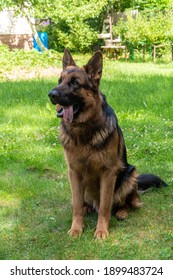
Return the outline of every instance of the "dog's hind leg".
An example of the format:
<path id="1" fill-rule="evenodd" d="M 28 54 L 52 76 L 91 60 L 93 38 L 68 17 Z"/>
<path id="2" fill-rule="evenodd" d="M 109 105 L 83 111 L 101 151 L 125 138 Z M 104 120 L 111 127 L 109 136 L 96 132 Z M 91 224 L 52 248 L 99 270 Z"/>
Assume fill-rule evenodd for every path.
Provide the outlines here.
<path id="1" fill-rule="evenodd" d="M 139 194 L 138 194 L 136 189 L 134 190 L 127 196 L 126 201 L 126 202 L 130 208 L 135 209 L 140 208 L 144 205 L 143 204 L 140 199 Z"/>
<path id="2" fill-rule="evenodd" d="M 128 213 L 130 209 L 140 208 L 142 205 L 139 195 L 137 192 L 137 178 L 138 174 L 135 168 L 135 167 L 128 165 L 124 171 L 125 172 L 120 173 L 118 180 L 115 187 L 113 205 L 113 213 L 115 213 L 115 216 L 120 220 L 122 220 L 128 217 Z"/>
<path id="3" fill-rule="evenodd" d="M 123 220 L 127 218 L 128 216 L 128 209 L 124 207 L 121 208 L 117 211 L 115 215 L 118 220 Z"/>
<path id="4" fill-rule="evenodd" d="M 122 206 L 116 211 L 115 215 L 118 220 L 123 220 L 127 218 L 129 214 L 129 210 L 131 209 L 135 209 L 139 208 L 143 206 L 143 204 L 140 200 L 140 198 L 135 189 L 133 192 L 128 195 L 125 201 L 125 202 L 124 206 Z"/>

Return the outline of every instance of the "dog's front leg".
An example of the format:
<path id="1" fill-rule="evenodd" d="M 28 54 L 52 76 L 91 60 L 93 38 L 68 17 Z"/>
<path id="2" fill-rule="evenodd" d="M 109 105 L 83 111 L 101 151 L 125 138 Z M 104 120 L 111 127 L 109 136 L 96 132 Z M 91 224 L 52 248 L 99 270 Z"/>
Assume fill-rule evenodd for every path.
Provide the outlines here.
<path id="1" fill-rule="evenodd" d="M 98 220 L 96 230 L 94 236 L 95 238 L 99 239 L 103 239 L 107 238 L 108 234 L 109 221 L 110 219 L 111 212 L 113 200 L 113 197 L 115 182 L 116 179 L 115 172 L 108 170 L 102 173 L 100 180 L 100 204 L 98 214 Z"/>
<path id="2" fill-rule="evenodd" d="M 83 207 L 84 203 L 84 189 L 80 181 L 80 177 L 78 173 L 76 171 L 70 170 L 69 171 L 69 176 L 71 185 L 72 193 L 72 197 L 73 215 L 72 224 L 71 228 L 68 232 L 69 235 L 75 237 L 77 237 L 81 235 L 83 231 L 83 227 L 84 211 Z"/>

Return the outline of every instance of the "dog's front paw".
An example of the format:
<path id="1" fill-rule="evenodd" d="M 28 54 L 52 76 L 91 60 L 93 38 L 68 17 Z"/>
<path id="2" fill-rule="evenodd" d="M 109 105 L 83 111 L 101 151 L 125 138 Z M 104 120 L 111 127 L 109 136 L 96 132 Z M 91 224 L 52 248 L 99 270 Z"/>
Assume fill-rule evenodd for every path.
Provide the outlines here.
<path id="1" fill-rule="evenodd" d="M 72 228 L 68 231 L 68 235 L 72 237 L 76 237 L 76 238 L 81 236 L 81 235 L 83 231 L 83 229 L 78 229 Z"/>
<path id="2" fill-rule="evenodd" d="M 109 232 L 106 230 L 97 230 L 97 228 L 94 234 L 94 238 L 99 239 L 106 239 L 108 236 Z"/>

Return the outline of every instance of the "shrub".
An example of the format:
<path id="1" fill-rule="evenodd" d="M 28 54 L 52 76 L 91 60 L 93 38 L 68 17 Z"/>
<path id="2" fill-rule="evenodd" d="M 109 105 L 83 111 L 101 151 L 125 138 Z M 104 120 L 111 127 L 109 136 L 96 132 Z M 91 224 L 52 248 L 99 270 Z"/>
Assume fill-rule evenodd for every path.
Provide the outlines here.
<path id="1" fill-rule="evenodd" d="M 127 15 L 127 20 L 125 21 L 121 19 L 118 23 L 113 29 L 114 33 L 119 34 L 122 38 L 123 41 L 132 43 L 135 47 L 139 42 L 143 42 L 149 45 L 154 45 L 164 43 L 168 43 L 173 41 L 173 27 L 172 20 L 173 18 L 171 12 L 156 12 L 158 13 L 146 11 L 138 14 L 137 18 L 132 18 L 131 16 Z"/>
<path id="2" fill-rule="evenodd" d="M 66 47 L 73 51 L 78 51 L 83 52 L 90 51 L 93 45 L 98 42 L 97 35 L 99 33 L 102 26 L 102 22 L 104 17 L 103 15 L 105 12 L 105 8 L 107 4 L 107 0 L 80 0 L 76 1 L 72 0 L 63 0 L 58 3 L 57 1 L 56 11 L 50 14 L 51 21 L 51 25 L 46 27 L 43 31 L 47 31 L 49 36 L 49 48 L 52 48 L 58 51 L 62 51 Z"/>
<path id="3" fill-rule="evenodd" d="M 49 35 L 49 40 L 50 44 L 49 47 L 58 51 L 63 51 L 64 47 L 68 48 L 72 51 L 77 51 L 86 52 L 90 50 L 92 46 L 93 45 L 98 41 L 97 36 L 97 32 L 94 30 L 87 24 L 81 21 L 75 21 L 70 23 L 66 22 L 62 23 L 62 22 L 53 24 L 51 27 L 48 27 L 47 31 Z"/>

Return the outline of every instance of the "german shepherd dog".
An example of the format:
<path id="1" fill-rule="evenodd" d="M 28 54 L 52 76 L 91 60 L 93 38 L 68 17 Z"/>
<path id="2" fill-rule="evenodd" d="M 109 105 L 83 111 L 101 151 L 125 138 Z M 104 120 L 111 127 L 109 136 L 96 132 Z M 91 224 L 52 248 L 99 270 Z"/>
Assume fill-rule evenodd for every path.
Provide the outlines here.
<path id="1" fill-rule="evenodd" d="M 62 118 L 60 129 L 60 139 L 64 148 L 65 156 L 68 166 L 68 173 L 71 186 L 72 194 L 73 216 L 71 229 L 67 232 L 71 236 L 76 237 L 82 235 L 84 224 L 84 214 L 94 209 L 98 212 L 98 220 L 95 232 L 94 237 L 98 239 L 105 239 L 108 235 L 108 229 L 111 213 L 114 213 L 118 219 L 124 219 L 128 217 L 128 213 L 130 209 L 138 208 L 142 205 L 139 195 L 139 190 L 144 190 L 152 186 L 160 187 L 166 185 L 160 178 L 152 174 L 148 174 L 138 175 L 136 168 L 127 162 L 126 149 L 122 132 L 118 124 L 117 118 L 113 110 L 108 104 L 105 97 L 102 93 L 99 88 L 102 72 L 102 54 L 100 50 L 96 52 L 85 66 L 81 67 L 77 67 L 69 51 L 65 48 L 63 59 L 63 70 L 60 77 L 58 85 L 50 91 L 49 96 L 52 103 L 56 106 L 57 116 Z"/>

